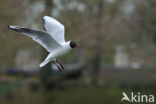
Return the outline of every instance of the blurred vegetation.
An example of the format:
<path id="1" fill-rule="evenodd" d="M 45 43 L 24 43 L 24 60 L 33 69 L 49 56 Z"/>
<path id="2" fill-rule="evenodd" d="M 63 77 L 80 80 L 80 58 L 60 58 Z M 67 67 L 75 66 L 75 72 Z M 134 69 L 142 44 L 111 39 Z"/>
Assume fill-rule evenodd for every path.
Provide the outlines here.
<path id="1" fill-rule="evenodd" d="M 38 0 L 16 0 L 16 2 L 12 1 L 9 2 L 4 0 L 1 0 L 0 13 L 1 17 L 0 18 L 1 35 L 0 36 L 0 49 L 4 49 L 0 53 L 0 60 L 1 66 L 7 67 L 11 67 L 15 65 L 14 60 L 16 54 L 20 49 L 27 48 L 33 49 L 39 51 L 37 52 L 43 51 L 41 47 L 30 39 L 29 38 L 8 30 L 6 25 L 21 25 L 26 27 L 43 28 L 41 18 L 44 15 L 50 15 L 50 13 L 65 25 L 66 29 L 66 36 L 65 36 L 67 40 L 71 39 L 77 41 L 80 45 L 83 50 L 87 51 L 87 58 L 84 60 L 89 60 L 98 53 L 101 58 L 99 62 L 106 64 L 113 64 L 113 59 L 114 51 L 115 47 L 119 45 L 123 45 L 128 48 L 129 52 L 128 53 L 132 60 L 134 60 L 144 66 L 151 67 L 155 67 L 156 56 L 155 51 L 155 42 L 156 38 L 155 31 L 155 20 L 156 22 L 155 13 L 155 7 L 156 3 L 155 0 L 134 1 L 126 0 L 111 1 L 107 0 L 103 1 L 98 0 L 74 1 L 70 1 L 66 0 L 62 1 L 55 1 L 49 2 L 49 0 L 45 0 L 46 2 Z M 73 60 L 77 59 L 77 56 L 73 57 L 69 55 L 77 52 L 72 52 L 61 59 L 68 62 L 73 62 Z M 99 50 L 100 48 L 100 53 L 95 52 L 92 50 Z M 56 10 L 58 10 L 57 15 L 54 15 Z M 76 50 L 74 50 L 80 52 L 82 51 Z M 38 8 L 40 9 L 35 9 L 35 7 Z M 59 6 L 59 2 L 61 6 Z M 31 11 L 33 15 L 31 15 Z"/>
<path id="2" fill-rule="evenodd" d="M 152 93 L 155 97 L 156 93 L 155 87 L 151 87 L 150 84 L 145 84 L 139 85 L 134 83 L 129 84 L 123 83 L 114 84 L 112 85 L 108 83 L 106 83 L 102 85 L 93 84 L 89 85 L 85 85 L 82 83 L 82 79 L 77 79 L 79 80 L 66 80 L 62 83 L 58 84 L 55 88 L 47 90 L 41 87 L 36 87 L 35 85 L 31 85 L 28 87 L 25 86 L 21 87 L 17 86 L 19 85 L 18 83 L 20 82 L 14 82 L 9 84 L 9 87 L 7 84 L 1 85 L 0 86 L 0 103 L 3 104 L 21 104 L 19 103 L 28 104 L 32 104 L 36 103 L 41 104 L 52 104 L 50 103 L 57 104 L 64 104 L 68 103 L 75 104 L 83 103 L 88 104 L 102 104 L 106 103 L 108 104 L 112 104 L 116 103 L 119 104 L 121 103 L 120 101 L 122 97 L 122 93 L 124 90 L 127 94 L 131 94 L 129 93 L 134 92 L 134 94 L 138 94 L 136 93 L 141 92 L 141 94 L 151 95 Z M 125 101 L 125 102 L 122 103 L 124 104 L 131 104 Z M 146 103 L 140 103 L 143 104 L 148 104 Z M 150 103 L 153 104 L 155 103 Z M 150 86 L 150 90 L 149 88 Z"/>
<path id="3" fill-rule="evenodd" d="M 65 104 L 63 103 L 76 104 L 82 103 L 89 104 L 121 104 L 122 92 L 125 91 L 128 93 L 133 92 L 135 93 L 140 92 L 144 94 L 152 94 L 156 95 L 156 79 L 155 75 L 156 49 L 156 15 L 155 10 L 156 4 L 156 0 L 9 0 L 0 0 L 0 104 L 35 104 L 33 103 L 42 104 Z M 22 26 L 43 29 L 41 18 L 45 15 L 49 15 L 55 18 L 65 25 L 66 31 L 65 37 L 67 41 L 71 39 L 77 42 L 81 48 L 78 50 L 74 50 L 59 59 L 65 64 L 83 62 L 83 66 L 74 71 L 67 71 L 61 73 L 50 70 L 50 64 L 46 67 L 33 75 L 30 73 L 18 72 L 21 74 L 11 75 L 1 75 L 1 69 L 16 68 L 15 59 L 18 52 L 23 49 L 31 49 L 36 55 L 40 56 L 40 62 L 49 54 L 38 44 L 27 37 L 15 32 L 8 30 L 7 25 L 18 25 Z M 122 46 L 127 49 L 127 53 L 131 61 L 139 63 L 143 69 L 133 71 L 129 68 L 130 71 L 113 69 L 115 49 L 118 46 Z M 110 72 L 104 71 L 111 69 Z M 127 102 L 123 102 L 123 104 L 128 104 Z M 14 71 L 9 72 L 14 74 Z M 105 67 L 101 66 L 105 65 Z"/>

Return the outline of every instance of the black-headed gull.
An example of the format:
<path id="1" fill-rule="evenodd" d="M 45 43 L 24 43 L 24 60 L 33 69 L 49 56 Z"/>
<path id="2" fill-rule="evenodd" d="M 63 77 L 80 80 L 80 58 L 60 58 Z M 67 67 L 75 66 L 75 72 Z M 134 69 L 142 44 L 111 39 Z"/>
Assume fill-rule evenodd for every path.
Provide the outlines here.
<path id="1" fill-rule="evenodd" d="M 38 66 L 42 67 L 45 66 L 48 62 L 52 61 L 58 68 L 60 71 L 64 70 L 63 66 L 57 61 L 57 57 L 63 55 L 71 50 L 71 49 L 76 47 L 79 48 L 74 41 L 69 41 L 65 42 L 64 35 L 64 25 L 60 23 L 60 22 L 53 18 L 48 16 L 44 16 L 43 19 L 44 26 L 46 30 L 46 31 L 41 30 L 37 29 L 33 29 L 17 26 L 7 26 L 11 29 L 19 32 L 30 37 L 35 41 L 37 42 L 45 48 L 49 53 L 49 54 L 45 60 Z"/>

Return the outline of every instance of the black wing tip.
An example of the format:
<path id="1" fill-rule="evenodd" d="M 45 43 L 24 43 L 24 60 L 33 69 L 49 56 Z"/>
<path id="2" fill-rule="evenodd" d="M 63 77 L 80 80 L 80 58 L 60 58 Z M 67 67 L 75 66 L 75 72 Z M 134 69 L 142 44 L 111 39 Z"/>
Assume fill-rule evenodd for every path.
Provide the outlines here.
<path id="1" fill-rule="evenodd" d="M 10 29 L 11 29 L 11 26 L 10 25 L 6 26 Z"/>
<path id="2" fill-rule="evenodd" d="M 17 32 L 21 32 L 19 28 L 18 30 L 15 26 L 10 26 L 9 24 L 8 28 Z"/>
<path id="3" fill-rule="evenodd" d="M 9 27 L 7 28 L 13 30 L 15 29 L 10 26 L 10 25 L 6 27 Z"/>

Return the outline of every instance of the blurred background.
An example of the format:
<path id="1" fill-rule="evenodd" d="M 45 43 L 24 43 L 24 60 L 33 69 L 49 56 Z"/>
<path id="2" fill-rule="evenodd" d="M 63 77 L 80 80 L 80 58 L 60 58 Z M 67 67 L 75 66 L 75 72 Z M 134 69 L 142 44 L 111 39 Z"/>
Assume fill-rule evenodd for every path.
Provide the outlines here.
<path id="1" fill-rule="evenodd" d="M 120 104 L 123 91 L 130 95 L 131 92 L 149 95 L 156 95 L 156 0 L 0 0 L 0 104 L 81 104 L 79 103 L 87 104 Z M 38 66 L 48 54 L 45 49 L 28 37 L 16 32 L 12 31 L 7 28 L 8 25 L 17 25 L 25 27 L 44 29 L 42 21 L 42 17 L 46 15 L 51 16 L 55 18 L 65 25 L 65 37 L 67 41 L 71 39 L 79 43 L 80 49 L 74 49 L 69 53 L 59 59 L 63 64 L 66 70 L 60 73 L 57 68 L 50 63 L 41 70 Z M 122 104 L 129 104 L 125 100 Z"/>

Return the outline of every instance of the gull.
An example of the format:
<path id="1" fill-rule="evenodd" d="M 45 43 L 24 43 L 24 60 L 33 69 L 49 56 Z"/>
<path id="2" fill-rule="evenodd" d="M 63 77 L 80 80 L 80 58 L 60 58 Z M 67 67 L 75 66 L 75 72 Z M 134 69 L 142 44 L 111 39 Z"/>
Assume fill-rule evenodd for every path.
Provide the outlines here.
<path id="1" fill-rule="evenodd" d="M 65 39 L 65 35 L 64 37 L 65 30 L 64 25 L 60 23 L 60 22 L 53 18 L 48 16 L 45 16 L 42 18 L 44 25 L 46 31 L 41 30 L 39 29 L 27 28 L 19 26 L 8 26 L 8 28 L 14 30 L 23 34 L 31 38 L 45 48 L 49 53 L 47 57 L 45 59 L 39 66 L 40 68 L 45 66 L 45 65 L 51 61 L 53 62 L 53 64 L 57 66 L 59 70 L 60 71 L 64 70 L 64 68 L 62 64 L 57 60 L 58 57 L 63 55 L 69 52 L 71 49 L 76 47 L 79 48 L 79 47 L 75 42 L 71 40 L 66 42 Z"/>

